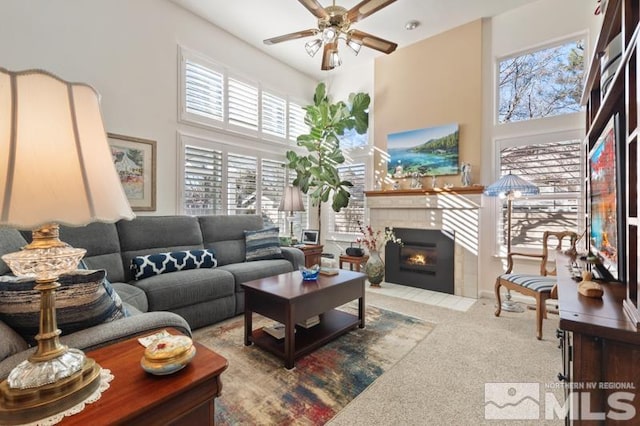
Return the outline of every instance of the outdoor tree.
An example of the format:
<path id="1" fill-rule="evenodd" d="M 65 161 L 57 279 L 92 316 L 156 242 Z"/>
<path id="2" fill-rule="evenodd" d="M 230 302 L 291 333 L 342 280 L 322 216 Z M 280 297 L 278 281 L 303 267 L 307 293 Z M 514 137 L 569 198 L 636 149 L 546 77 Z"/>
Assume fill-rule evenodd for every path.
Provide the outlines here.
<path id="1" fill-rule="evenodd" d="M 503 123 L 538 118 L 579 111 L 582 91 L 582 82 L 584 71 L 584 47 L 582 41 L 576 41 L 559 46 L 536 51 L 501 61 L 499 65 L 499 122 Z"/>

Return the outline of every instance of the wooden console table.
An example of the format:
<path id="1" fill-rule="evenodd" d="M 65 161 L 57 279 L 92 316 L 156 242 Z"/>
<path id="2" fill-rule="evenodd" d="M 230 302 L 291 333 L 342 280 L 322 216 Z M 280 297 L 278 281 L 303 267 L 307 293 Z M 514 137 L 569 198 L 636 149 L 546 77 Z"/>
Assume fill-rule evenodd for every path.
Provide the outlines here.
<path id="1" fill-rule="evenodd" d="M 640 370 L 640 334 L 623 311 L 623 301 L 626 295 L 625 285 L 620 283 L 602 283 L 604 294 L 602 299 L 588 298 L 577 293 L 577 282 L 572 279 L 569 270 L 570 258 L 558 253 L 556 258 L 558 279 L 558 301 L 560 320 L 560 328 L 558 332 L 563 361 L 563 371 L 558 375 L 559 379 L 567 382 L 567 390 L 590 394 L 588 399 L 582 393 L 569 416 L 568 423 L 577 425 L 592 424 L 609 424 L 618 423 L 609 418 L 600 421 L 580 419 L 581 413 L 608 413 L 612 407 L 608 404 L 608 399 L 612 393 L 620 391 L 631 392 L 636 396 L 632 401 L 624 401 L 625 404 L 631 404 L 635 410 L 635 414 L 628 424 L 638 424 L 640 417 Z M 636 390 L 616 387 L 632 385 Z M 596 389 L 589 388 L 595 384 Z"/>
<path id="2" fill-rule="evenodd" d="M 99 400 L 86 406 L 82 412 L 65 418 L 61 425 L 110 425 L 115 424 L 138 425 L 214 425 L 214 398 L 219 396 L 222 388 L 220 374 L 229 366 L 226 359 L 198 343 L 194 342 L 197 351 L 193 360 L 183 369 L 171 375 L 163 376 L 156 376 L 146 373 L 139 364 L 144 352 L 144 347 L 138 342 L 137 337 L 86 353 L 104 368 L 111 370 L 114 378 Z M 181 334 L 177 331 L 168 329 L 173 334 Z"/>

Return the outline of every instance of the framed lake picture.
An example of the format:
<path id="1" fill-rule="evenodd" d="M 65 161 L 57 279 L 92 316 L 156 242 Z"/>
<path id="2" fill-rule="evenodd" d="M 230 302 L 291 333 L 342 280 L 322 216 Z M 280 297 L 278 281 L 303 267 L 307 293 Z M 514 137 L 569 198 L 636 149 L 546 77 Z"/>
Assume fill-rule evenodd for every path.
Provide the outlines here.
<path id="1" fill-rule="evenodd" d="M 457 123 L 439 126 L 388 134 L 387 139 L 387 151 L 389 156 L 388 173 L 393 176 L 398 177 L 409 176 L 415 173 L 421 176 L 455 175 L 459 173 L 459 152 L 458 148 L 459 140 L 459 127 Z"/>
<path id="2" fill-rule="evenodd" d="M 156 211 L 156 193 L 156 141 L 108 133 L 108 139 L 114 163 L 124 190 L 133 211 Z"/>

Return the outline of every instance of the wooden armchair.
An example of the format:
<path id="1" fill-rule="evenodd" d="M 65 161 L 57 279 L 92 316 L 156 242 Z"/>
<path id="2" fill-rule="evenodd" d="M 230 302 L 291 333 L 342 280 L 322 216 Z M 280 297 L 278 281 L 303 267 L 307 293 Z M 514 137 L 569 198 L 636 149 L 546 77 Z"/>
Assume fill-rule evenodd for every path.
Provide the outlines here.
<path id="1" fill-rule="evenodd" d="M 546 231 L 543 236 L 543 250 L 542 254 L 531 254 L 511 252 L 507 256 L 508 263 L 506 272 L 498 277 L 495 284 L 495 293 L 497 301 L 497 308 L 494 315 L 499 316 L 502 308 L 501 304 L 500 287 L 503 286 L 510 290 L 536 298 L 536 313 L 537 335 L 539 341 L 542 337 L 542 326 L 543 318 L 547 317 L 546 307 L 545 303 L 548 298 L 556 298 L 557 294 L 556 273 L 555 267 L 551 271 L 547 269 L 547 265 L 549 249 L 548 246 L 550 237 L 555 237 L 557 240 L 556 250 L 562 250 L 563 239 L 568 238 L 569 244 L 568 250 L 575 255 L 578 236 L 575 232 L 568 231 L 558 232 Z M 520 257 L 535 258 L 540 259 L 540 275 L 513 273 L 514 259 L 516 256 Z"/>

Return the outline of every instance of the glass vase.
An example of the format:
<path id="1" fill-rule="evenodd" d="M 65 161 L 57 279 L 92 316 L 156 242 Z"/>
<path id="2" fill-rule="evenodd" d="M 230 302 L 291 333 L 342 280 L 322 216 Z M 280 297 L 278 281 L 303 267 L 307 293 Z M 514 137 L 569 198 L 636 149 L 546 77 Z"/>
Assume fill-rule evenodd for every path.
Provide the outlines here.
<path id="1" fill-rule="evenodd" d="M 369 253 L 369 257 L 365 265 L 364 271 L 369 281 L 371 286 L 376 287 L 380 287 L 380 283 L 383 281 L 385 272 L 385 266 L 383 261 L 380 256 L 378 251 L 372 251 Z"/>

